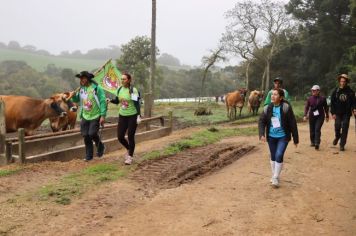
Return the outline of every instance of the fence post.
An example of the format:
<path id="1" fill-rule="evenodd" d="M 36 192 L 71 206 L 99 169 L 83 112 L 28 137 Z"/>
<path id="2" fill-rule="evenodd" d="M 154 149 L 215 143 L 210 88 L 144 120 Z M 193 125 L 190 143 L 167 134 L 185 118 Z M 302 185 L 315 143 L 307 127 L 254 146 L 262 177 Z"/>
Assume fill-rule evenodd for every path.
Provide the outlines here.
<path id="1" fill-rule="evenodd" d="M 12 143 L 10 142 L 6 142 L 6 146 L 5 150 L 6 150 L 5 156 L 6 160 L 6 164 L 9 164 L 13 162 L 12 155 Z"/>
<path id="2" fill-rule="evenodd" d="M 174 131 L 173 130 L 173 112 L 171 111 L 170 110 L 168 114 L 169 116 L 169 122 L 170 132 Z"/>
<path id="3" fill-rule="evenodd" d="M 25 137 L 24 133 L 24 129 L 23 128 L 19 128 L 18 131 L 18 151 L 20 163 L 25 163 L 25 146 L 24 135 Z"/>
<path id="4" fill-rule="evenodd" d="M 0 98 L 0 163 L 3 162 L 1 159 L 5 158 L 5 143 L 6 135 L 5 137 L 6 132 L 5 115 L 5 105 L 4 101 Z"/>

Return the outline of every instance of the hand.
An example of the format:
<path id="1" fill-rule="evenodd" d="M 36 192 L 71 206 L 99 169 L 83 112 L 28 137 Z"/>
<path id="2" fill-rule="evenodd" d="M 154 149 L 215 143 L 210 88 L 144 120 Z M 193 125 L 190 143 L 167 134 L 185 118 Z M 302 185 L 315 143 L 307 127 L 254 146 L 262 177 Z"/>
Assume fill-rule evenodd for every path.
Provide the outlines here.
<path id="1" fill-rule="evenodd" d="M 261 141 L 266 142 L 266 140 L 265 136 L 261 136 L 260 139 Z"/>
<path id="2" fill-rule="evenodd" d="M 327 123 L 329 121 L 329 117 L 327 117 L 325 119 Z"/>
<path id="3" fill-rule="evenodd" d="M 110 98 L 106 98 L 106 103 L 108 103 L 112 100 Z"/>
<path id="4" fill-rule="evenodd" d="M 137 117 L 137 125 L 141 123 L 141 116 L 139 114 Z"/>
<path id="5" fill-rule="evenodd" d="M 305 115 L 303 118 L 303 121 L 306 121 L 307 119 L 307 117 Z"/>
<path id="6" fill-rule="evenodd" d="M 105 118 L 102 116 L 101 115 L 99 122 L 100 126 L 104 127 Z"/>
<path id="7" fill-rule="evenodd" d="M 335 121 L 336 118 L 336 115 L 332 115 L 332 117 Z"/>

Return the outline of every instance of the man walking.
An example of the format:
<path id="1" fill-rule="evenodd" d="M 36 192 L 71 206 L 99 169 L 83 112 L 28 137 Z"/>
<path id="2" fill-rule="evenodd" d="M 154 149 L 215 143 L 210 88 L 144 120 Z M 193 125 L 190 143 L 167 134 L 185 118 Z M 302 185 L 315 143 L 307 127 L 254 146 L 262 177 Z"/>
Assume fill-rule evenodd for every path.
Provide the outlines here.
<path id="1" fill-rule="evenodd" d="M 95 142 L 97 149 L 97 156 L 100 157 L 104 154 L 105 147 L 100 138 L 98 134 L 100 126 L 104 125 L 107 110 L 107 106 L 105 94 L 101 87 L 100 87 L 93 81 L 94 75 L 86 71 L 83 71 L 75 76 L 80 79 L 80 89 L 76 92 L 72 98 L 72 101 L 79 103 L 81 108 L 80 113 L 81 122 L 80 126 L 82 137 L 83 135 L 86 150 L 86 154 L 85 161 L 89 161 L 93 159 L 93 141 Z"/>
<path id="2" fill-rule="evenodd" d="M 337 77 L 338 82 L 338 86 L 333 92 L 331 96 L 331 111 L 332 117 L 335 121 L 335 137 L 333 141 L 333 145 L 337 145 L 340 139 L 340 151 L 344 151 L 348 133 L 350 118 L 352 113 L 356 114 L 355 96 L 355 92 L 347 85 L 350 81 L 347 74 L 342 74 Z"/>
<path id="3" fill-rule="evenodd" d="M 283 81 L 281 77 L 276 77 L 274 80 L 274 88 L 269 91 L 265 99 L 264 106 L 269 105 L 271 103 L 271 99 L 272 91 L 275 89 L 282 89 L 284 92 L 284 100 L 289 102 L 290 98 L 289 100 L 289 95 L 287 91 L 288 90 L 286 90 L 282 88 L 283 84 Z"/>

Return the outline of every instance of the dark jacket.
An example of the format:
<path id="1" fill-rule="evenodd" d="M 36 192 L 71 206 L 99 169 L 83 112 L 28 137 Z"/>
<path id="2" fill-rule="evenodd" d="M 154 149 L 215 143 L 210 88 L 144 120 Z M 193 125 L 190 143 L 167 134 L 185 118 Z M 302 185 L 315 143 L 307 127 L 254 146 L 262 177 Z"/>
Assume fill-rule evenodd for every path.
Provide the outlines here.
<path id="1" fill-rule="evenodd" d="M 339 115 L 347 114 L 347 115 L 351 116 L 352 112 L 352 109 L 356 109 L 355 100 L 355 92 L 348 86 L 343 87 L 345 88 L 336 88 L 333 92 L 331 96 L 331 114 L 334 115 L 334 114 Z"/>
<path id="2" fill-rule="evenodd" d="M 314 117 L 313 112 L 316 112 L 314 111 L 318 110 L 319 114 L 324 117 L 326 116 L 328 119 L 329 115 L 329 108 L 326 101 L 326 98 L 322 96 L 310 96 L 307 101 L 305 107 L 304 112 L 304 116 L 307 116 L 309 112 L 309 118 L 310 118 Z"/>
<path id="3" fill-rule="evenodd" d="M 282 101 L 280 105 L 281 112 L 281 125 L 286 135 L 287 142 L 291 140 L 291 136 L 293 136 L 293 142 L 296 144 L 300 143 L 299 142 L 299 137 L 298 133 L 297 124 L 292 108 L 287 102 Z M 264 111 L 261 115 L 259 121 L 259 137 L 265 136 L 268 141 L 269 135 L 269 131 L 271 124 L 272 112 L 274 104 L 273 103 L 269 104 L 271 105 L 265 106 Z"/>

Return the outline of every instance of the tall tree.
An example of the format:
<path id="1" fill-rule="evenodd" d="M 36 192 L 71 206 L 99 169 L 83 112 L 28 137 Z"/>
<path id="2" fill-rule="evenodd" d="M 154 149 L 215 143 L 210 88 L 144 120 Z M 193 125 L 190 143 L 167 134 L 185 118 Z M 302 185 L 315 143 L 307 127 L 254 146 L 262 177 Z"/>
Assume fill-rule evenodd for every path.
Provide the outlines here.
<path id="1" fill-rule="evenodd" d="M 203 75 L 201 85 L 200 91 L 199 102 L 200 103 L 201 98 L 203 94 L 205 85 L 206 78 L 210 68 L 217 62 L 221 60 L 223 60 L 223 62 L 226 58 L 222 54 L 223 50 L 224 50 L 223 46 L 219 46 L 217 49 L 213 50 L 210 51 L 211 54 L 202 58 L 202 63 L 204 67 Z"/>
<path id="2" fill-rule="evenodd" d="M 270 65 L 273 57 L 280 49 L 279 35 L 289 28 L 292 21 L 285 11 L 284 6 L 281 2 L 272 2 L 268 0 L 263 0 L 259 3 L 252 2 L 251 0 L 237 3 L 234 8 L 230 10 L 226 13 L 226 17 L 230 20 L 230 24 L 227 26 L 226 39 L 233 51 L 245 56 L 250 60 L 252 59 L 246 56 L 251 55 L 257 59 L 262 59 L 265 63 L 265 71 L 262 77 L 262 84 L 266 84 L 262 88 L 264 91 L 269 84 L 270 78 Z"/>

